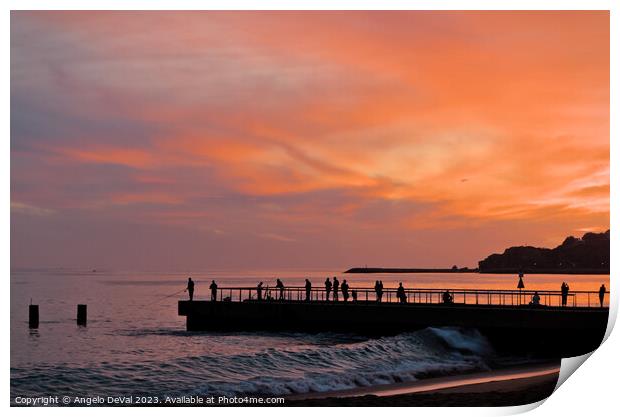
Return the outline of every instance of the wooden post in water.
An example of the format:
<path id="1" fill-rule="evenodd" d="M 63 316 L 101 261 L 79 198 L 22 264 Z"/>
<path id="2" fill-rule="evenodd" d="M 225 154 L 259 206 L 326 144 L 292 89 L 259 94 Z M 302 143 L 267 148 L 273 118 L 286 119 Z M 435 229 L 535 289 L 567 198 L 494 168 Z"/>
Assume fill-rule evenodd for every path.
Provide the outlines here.
<path id="1" fill-rule="evenodd" d="M 87 305 L 83 304 L 78 304 L 77 307 L 77 325 L 80 326 L 86 326 L 87 322 Z"/>
<path id="2" fill-rule="evenodd" d="M 29 328 L 33 329 L 37 329 L 39 326 L 39 306 L 30 304 L 29 307 Z"/>

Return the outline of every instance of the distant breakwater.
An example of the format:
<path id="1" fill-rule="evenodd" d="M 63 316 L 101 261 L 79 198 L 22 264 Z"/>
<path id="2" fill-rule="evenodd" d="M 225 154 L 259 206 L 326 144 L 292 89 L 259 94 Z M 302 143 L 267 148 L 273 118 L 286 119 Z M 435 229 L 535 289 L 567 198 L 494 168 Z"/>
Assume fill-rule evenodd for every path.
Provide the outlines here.
<path id="1" fill-rule="evenodd" d="M 372 268 L 364 267 L 355 267 L 347 270 L 343 273 L 465 273 L 472 273 L 479 272 L 477 268 L 476 269 L 464 268 L 417 268 L 392 268 L 370 267 Z"/>
<path id="2" fill-rule="evenodd" d="M 368 274 L 377 273 L 469 273 L 492 274 L 517 274 L 521 272 L 525 274 L 551 274 L 574 275 L 610 275 L 610 269 L 576 268 L 568 268 L 564 269 L 554 268 L 539 268 L 541 269 L 525 268 L 521 269 L 517 268 L 504 268 L 490 269 L 468 268 L 447 268 L 443 269 L 439 268 L 386 268 L 374 267 L 370 268 L 364 267 L 354 267 L 343 272 L 346 273 Z"/>

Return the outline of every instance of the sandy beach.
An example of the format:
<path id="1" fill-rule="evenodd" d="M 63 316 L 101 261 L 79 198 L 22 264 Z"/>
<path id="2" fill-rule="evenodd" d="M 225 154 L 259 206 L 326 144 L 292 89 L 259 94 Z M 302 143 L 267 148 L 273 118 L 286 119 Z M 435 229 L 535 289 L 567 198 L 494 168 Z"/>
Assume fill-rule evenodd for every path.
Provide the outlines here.
<path id="1" fill-rule="evenodd" d="M 436 378 L 410 382 L 322 393 L 313 393 L 289 396 L 286 403 L 289 406 L 510 406 L 528 404 L 542 400 L 553 393 L 559 376 L 559 365 L 555 363 L 545 365 L 522 367 L 463 375 Z"/>

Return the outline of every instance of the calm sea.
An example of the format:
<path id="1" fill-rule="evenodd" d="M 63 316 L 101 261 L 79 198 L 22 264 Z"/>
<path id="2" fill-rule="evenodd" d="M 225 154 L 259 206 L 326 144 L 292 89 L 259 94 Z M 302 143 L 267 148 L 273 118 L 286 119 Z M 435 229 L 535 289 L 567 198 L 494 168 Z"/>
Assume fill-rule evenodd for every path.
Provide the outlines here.
<path id="1" fill-rule="evenodd" d="M 13 270 L 11 276 L 11 397 L 55 395 L 88 396 L 105 395 L 230 395 L 243 394 L 276 395 L 340 389 L 413 380 L 424 377 L 487 369 L 507 364 L 526 363 L 531 359 L 499 357 L 483 336 L 476 331 L 453 328 L 432 328 L 385 338 L 370 338 L 329 332 L 313 335 L 293 333 L 189 333 L 185 331 L 185 318 L 177 316 L 177 300 L 185 295 L 166 297 L 182 290 L 186 283 L 188 272 L 155 273 L 116 271 L 93 271 L 62 269 Z M 352 287 L 372 287 L 376 279 L 382 279 L 385 287 L 396 287 L 401 280 L 406 288 L 427 288 L 516 289 L 517 277 L 504 275 L 453 274 L 416 274 L 344 275 L 338 270 L 264 272 L 250 271 L 214 271 L 190 274 L 196 282 L 196 298 L 207 298 L 209 281 L 214 278 L 222 286 L 254 286 L 259 280 L 273 286 L 276 275 L 287 285 L 302 285 L 308 276 L 316 286 L 321 286 L 326 277 L 336 275 L 347 280 Z M 529 275 L 525 277 L 526 289 L 558 290 L 562 281 L 568 281 L 572 290 L 597 290 L 603 282 L 609 289 L 609 276 L 559 275 Z M 40 308 L 40 327 L 36 330 L 28 330 L 28 306 L 31 301 Z M 77 327 L 75 321 L 77 304 L 88 304 L 88 327 Z"/>

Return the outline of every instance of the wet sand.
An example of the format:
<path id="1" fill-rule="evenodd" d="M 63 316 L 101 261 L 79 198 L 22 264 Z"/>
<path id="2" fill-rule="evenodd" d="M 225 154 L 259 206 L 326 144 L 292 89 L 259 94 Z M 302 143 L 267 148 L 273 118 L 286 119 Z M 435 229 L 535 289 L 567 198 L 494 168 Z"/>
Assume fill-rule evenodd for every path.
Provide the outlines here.
<path id="1" fill-rule="evenodd" d="M 451 376 L 411 382 L 322 393 L 312 393 L 287 397 L 286 406 L 510 406 L 527 404 L 543 400 L 553 393 L 559 376 L 559 368 L 557 364 L 526 367 L 477 373 L 468 375 Z"/>

